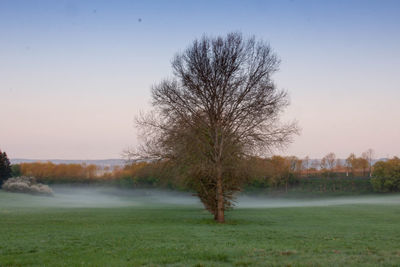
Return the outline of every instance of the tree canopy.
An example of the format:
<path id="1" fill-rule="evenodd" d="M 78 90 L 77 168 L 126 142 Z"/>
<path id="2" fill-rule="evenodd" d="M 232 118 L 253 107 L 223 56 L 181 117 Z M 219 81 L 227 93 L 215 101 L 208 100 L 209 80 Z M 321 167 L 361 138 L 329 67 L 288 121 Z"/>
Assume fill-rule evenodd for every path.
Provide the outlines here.
<path id="1" fill-rule="evenodd" d="M 375 190 L 379 192 L 400 192 L 400 160 L 397 156 L 393 158 L 386 161 L 379 161 L 376 163 L 374 165 L 373 177 L 371 181 Z"/>

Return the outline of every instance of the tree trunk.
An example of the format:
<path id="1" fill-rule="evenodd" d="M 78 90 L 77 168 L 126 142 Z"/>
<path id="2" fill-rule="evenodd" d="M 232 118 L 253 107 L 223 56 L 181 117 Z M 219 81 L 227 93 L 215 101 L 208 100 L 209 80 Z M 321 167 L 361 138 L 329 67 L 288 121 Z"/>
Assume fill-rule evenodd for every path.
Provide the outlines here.
<path id="1" fill-rule="evenodd" d="M 220 167 L 218 167 L 217 170 L 217 221 L 220 223 L 224 223 L 224 200 L 223 193 L 222 176 L 222 172 Z"/>

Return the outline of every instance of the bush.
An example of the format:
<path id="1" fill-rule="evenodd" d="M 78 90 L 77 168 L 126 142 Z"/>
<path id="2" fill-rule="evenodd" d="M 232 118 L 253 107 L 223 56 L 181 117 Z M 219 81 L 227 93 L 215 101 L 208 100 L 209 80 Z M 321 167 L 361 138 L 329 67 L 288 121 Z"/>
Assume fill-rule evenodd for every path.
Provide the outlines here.
<path id="1" fill-rule="evenodd" d="M 396 157 L 385 162 L 381 161 L 377 162 L 374 166 L 373 177 L 371 180 L 372 185 L 375 191 L 380 192 L 400 192 L 400 159 Z"/>
<path id="2" fill-rule="evenodd" d="M 53 193 L 52 189 L 48 186 L 43 184 L 37 183 L 35 178 L 33 177 L 19 176 L 21 177 L 10 178 L 4 182 L 3 187 L 2 185 L 3 190 L 11 192 L 26 193 L 51 196 L 53 195 Z"/>
<path id="3" fill-rule="evenodd" d="M 19 164 L 15 164 L 11 165 L 11 176 L 13 177 L 17 177 L 22 176 L 21 167 Z"/>

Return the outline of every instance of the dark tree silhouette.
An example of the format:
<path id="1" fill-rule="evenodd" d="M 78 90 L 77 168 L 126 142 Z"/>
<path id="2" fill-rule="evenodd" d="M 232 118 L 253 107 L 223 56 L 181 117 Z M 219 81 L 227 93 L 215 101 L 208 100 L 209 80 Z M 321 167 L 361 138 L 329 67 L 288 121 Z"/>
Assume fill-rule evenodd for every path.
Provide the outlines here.
<path id="1" fill-rule="evenodd" d="M 0 185 L 7 179 L 11 177 L 11 165 L 6 153 L 7 152 L 1 152 L 1 149 L 0 152 Z"/>

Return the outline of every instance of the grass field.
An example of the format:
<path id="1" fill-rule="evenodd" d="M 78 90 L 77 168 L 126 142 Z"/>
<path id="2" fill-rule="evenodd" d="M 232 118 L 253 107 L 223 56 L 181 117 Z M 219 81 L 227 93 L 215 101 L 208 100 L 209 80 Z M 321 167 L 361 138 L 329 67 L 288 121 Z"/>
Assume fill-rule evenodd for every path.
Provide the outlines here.
<path id="1" fill-rule="evenodd" d="M 227 213 L 227 223 L 223 225 L 215 224 L 208 213 L 202 210 L 200 205 L 188 198 L 181 202 L 165 197 L 166 201 L 149 196 L 123 196 L 123 201 L 119 201 L 116 197 L 100 199 L 88 198 L 80 200 L 74 197 L 61 199 L 0 192 L 0 266 L 193 266 L 283 266 L 353 266 L 400 265 L 400 201 L 398 197 L 386 203 L 383 198 L 375 203 L 336 205 L 287 207 L 251 208 L 239 208 Z M 399 204 L 394 203 L 397 198 Z"/>

